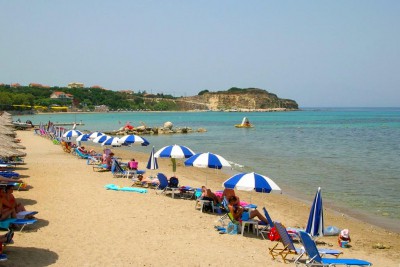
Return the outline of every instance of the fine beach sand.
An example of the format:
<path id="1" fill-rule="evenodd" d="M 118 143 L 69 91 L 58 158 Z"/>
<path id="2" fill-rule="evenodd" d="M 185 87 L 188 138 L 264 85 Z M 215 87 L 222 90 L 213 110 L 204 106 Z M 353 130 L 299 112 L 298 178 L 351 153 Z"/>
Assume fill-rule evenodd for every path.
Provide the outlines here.
<path id="1" fill-rule="evenodd" d="M 158 195 L 152 190 L 145 194 L 104 190 L 104 185 L 112 183 L 121 186 L 131 186 L 129 179 L 113 178 L 110 172 L 94 172 L 86 162 L 66 153 L 57 145 L 53 145 L 50 140 L 37 136 L 31 131 L 19 131 L 17 137 L 21 139 L 28 155 L 25 159 L 26 163 L 17 170 L 32 188 L 28 191 L 16 191 L 14 196 L 25 205 L 27 210 L 39 211 L 37 224 L 25 228 L 23 232 L 16 232 L 13 245 L 7 246 L 5 250 L 9 260 L 0 264 L 4 266 L 165 266 L 294 266 L 293 262 L 285 265 L 280 258 L 273 261 L 267 251 L 274 243 L 246 232 L 244 236 L 238 235 L 219 234 L 214 228 L 220 215 L 202 213 L 194 208 L 195 204 L 193 200 L 176 199 Z M 331 225 L 350 229 L 352 247 L 344 249 L 338 248 L 337 237 L 324 237 L 320 239 L 345 253 L 341 258 L 358 258 L 370 261 L 376 266 L 400 266 L 400 238 L 398 233 L 393 233 L 327 209 L 325 213 L 325 226 Z M 261 207 L 266 206 L 273 220 L 282 222 L 287 227 L 304 227 L 308 217 L 311 201 L 308 203 L 277 194 L 262 194 L 252 193 L 252 202 Z M 230 176 L 219 171 L 186 167 L 179 163 L 176 174 L 180 181 L 180 185 L 188 185 L 198 187 L 204 184 L 207 176 L 207 184 L 213 191 L 222 189 L 221 183 Z M 132 157 L 139 161 L 139 168 L 144 169 L 149 155 L 135 152 L 133 147 L 131 153 L 114 148 L 114 153 L 126 161 Z M 170 160 L 160 159 L 158 172 L 163 172 L 168 176 L 172 176 Z M 249 193 L 240 191 L 236 193 L 244 200 L 249 200 Z M 372 246 L 378 243 L 391 248 L 385 249 L 376 249 Z M 157 172 L 148 170 L 148 174 Z"/>

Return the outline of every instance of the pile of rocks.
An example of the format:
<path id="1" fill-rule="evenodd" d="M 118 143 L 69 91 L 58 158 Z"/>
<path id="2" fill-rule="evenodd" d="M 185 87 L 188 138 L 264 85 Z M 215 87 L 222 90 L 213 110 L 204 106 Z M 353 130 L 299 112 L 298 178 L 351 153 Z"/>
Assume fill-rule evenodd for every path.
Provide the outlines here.
<path id="1" fill-rule="evenodd" d="M 163 127 L 148 127 L 144 125 L 136 127 L 132 129 L 125 128 L 123 127 L 117 131 L 109 132 L 104 132 L 104 133 L 112 135 L 128 135 L 133 134 L 137 135 L 160 134 L 183 134 L 197 132 L 206 132 L 208 131 L 204 128 L 200 128 L 194 131 L 191 127 L 174 128 L 173 123 L 168 121 L 164 123 Z"/>

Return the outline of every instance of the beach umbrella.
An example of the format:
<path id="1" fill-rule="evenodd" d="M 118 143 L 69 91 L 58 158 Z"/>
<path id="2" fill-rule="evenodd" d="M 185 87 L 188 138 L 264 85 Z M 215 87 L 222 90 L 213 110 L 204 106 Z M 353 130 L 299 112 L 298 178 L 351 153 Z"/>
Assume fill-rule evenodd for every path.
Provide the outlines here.
<path id="1" fill-rule="evenodd" d="M 196 154 L 186 160 L 184 163 L 185 166 L 191 166 L 201 168 L 221 169 L 224 168 L 231 168 L 231 166 L 229 162 L 225 159 L 219 155 L 208 152 L 206 153 L 202 153 Z M 207 178 L 206 176 L 206 186 L 207 184 Z"/>
<path id="2" fill-rule="evenodd" d="M 15 149 L 25 149 L 26 147 L 17 143 L 16 143 L 12 141 L 6 140 L 8 139 L 2 139 L 0 136 L 0 140 L 1 146 L 6 147 L 12 148 Z"/>
<path id="3" fill-rule="evenodd" d="M 157 158 L 161 157 L 159 158 L 189 158 L 195 154 L 191 149 L 185 146 L 176 145 L 172 145 L 170 146 L 166 146 L 160 149 L 155 153 L 155 157 Z"/>
<path id="4" fill-rule="evenodd" d="M 104 133 L 100 132 L 93 132 L 89 134 L 89 139 L 93 140 L 94 139 L 99 136 L 101 136 L 106 135 Z"/>
<path id="5" fill-rule="evenodd" d="M 235 189 L 245 191 L 254 191 L 262 193 L 270 193 L 274 192 L 281 193 L 281 189 L 273 180 L 266 176 L 252 172 L 250 173 L 240 173 L 233 176 L 226 180 L 223 184 L 224 188 Z"/>
<path id="6" fill-rule="evenodd" d="M 81 135 L 83 135 L 81 134 L 83 133 L 78 130 L 70 130 L 66 132 L 63 135 L 63 137 L 68 138 L 77 137 Z"/>
<path id="7" fill-rule="evenodd" d="M 26 156 L 26 153 L 15 149 L 3 146 L 0 145 L 0 157 L 21 157 Z"/>
<path id="8" fill-rule="evenodd" d="M 14 131 L 9 128 L 5 126 L 1 126 L 0 124 L 0 132 L 1 134 L 10 136 L 14 136 L 17 134 Z"/>
<path id="9" fill-rule="evenodd" d="M 123 145 L 130 144 L 141 144 L 142 146 L 146 146 L 150 144 L 147 140 L 139 136 L 135 135 L 125 135 L 119 139 L 120 144 L 125 144 Z"/>
<path id="10" fill-rule="evenodd" d="M 184 162 L 185 166 L 192 166 L 201 168 L 205 168 L 220 169 L 228 167 L 231 168 L 231 166 L 229 162 L 225 159 L 219 155 L 208 152 L 206 153 L 201 153 L 193 155 Z"/>
<path id="11" fill-rule="evenodd" d="M 250 173 L 240 173 L 233 176 L 226 180 L 223 184 L 224 187 L 230 189 L 235 189 L 245 191 L 255 191 L 261 193 L 281 193 L 281 189 L 273 180 L 266 176 L 252 172 Z M 251 198 L 250 201 L 251 203 Z"/>
<path id="12" fill-rule="evenodd" d="M 171 158 L 173 171 L 175 174 L 176 170 L 176 159 L 179 158 L 189 158 L 195 154 L 191 149 L 185 146 L 176 145 L 172 145 L 170 146 L 166 146 L 157 151 L 154 155 L 157 158 Z"/>
<path id="13" fill-rule="evenodd" d="M 157 160 L 154 155 L 155 151 L 154 153 L 154 146 L 153 146 L 146 168 L 150 170 L 154 170 L 158 169 L 158 165 Z"/>
<path id="14" fill-rule="evenodd" d="M 97 143 L 102 143 L 110 137 L 111 136 L 106 135 L 102 135 L 100 136 L 99 136 L 92 140 L 92 142 Z"/>
<path id="15" fill-rule="evenodd" d="M 113 146 L 121 146 L 121 144 L 119 142 L 119 138 L 117 137 L 113 137 L 109 136 L 105 141 L 101 143 L 101 146 L 108 146 L 106 145 Z"/>
<path id="16" fill-rule="evenodd" d="M 324 235 L 324 226 L 323 205 L 321 192 L 321 188 L 319 187 L 315 196 L 313 203 L 311 207 L 310 213 L 306 229 L 306 232 L 310 234 L 311 236 L 315 237 Z"/>
<path id="17" fill-rule="evenodd" d="M 88 134 L 83 134 L 79 136 L 76 138 L 76 141 L 80 142 L 81 141 L 89 141 L 90 135 Z"/>

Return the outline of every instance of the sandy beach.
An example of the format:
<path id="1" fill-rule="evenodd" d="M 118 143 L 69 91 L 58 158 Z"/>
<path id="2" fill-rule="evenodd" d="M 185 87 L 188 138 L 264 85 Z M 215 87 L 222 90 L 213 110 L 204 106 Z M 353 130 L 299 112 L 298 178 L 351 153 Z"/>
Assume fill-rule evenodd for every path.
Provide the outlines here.
<path id="1" fill-rule="evenodd" d="M 36 135 L 31 131 L 18 131 L 18 137 L 26 148 L 27 156 L 24 164 L 16 170 L 31 187 L 29 191 L 15 191 L 15 197 L 25 205 L 27 210 L 39 211 L 37 224 L 25 228 L 23 232 L 16 232 L 13 245 L 7 246 L 5 252 L 8 256 L 8 261 L 0 264 L 6 266 L 200 266 L 294 266 L 293 262 L 285 265 L 280 258 L 273 261 L 267 250 L 275 244 L 247 232 L 243 236 L 237 235 L 220 234 L 213 229 L 221 215 L 205 213 L 195 210 L 195 201 L 158 195 L 152 189 L 145 194 L 105 190 L 104 185 L 112 183 L 121 186 L 131 186 L 130 180 L 122 178 L 113 178 L 111 172 L 94 172 L 86 162 L 64 152 L 59 145 L 53 145 L 50 140 Z M 320 239 L 335 249 L 344 251 L 343 258 L 359 258 L 372 262 L 374 266 L 400 266 L 400 235 L 363 222 L 326 208 L 325 212 L 325 226 L 333 225 L 342 228 L 350 228 L 352 248 L 339 248 L 336 237 L 324 237 Z M 286 227 L 304 227 L 307 222 L 311 201 L 308 203 L 279 194 L 262 194 L 252 193 L 251 200 L 260 207 L 266 206 L 273 220 L 282 222 Z M 199 187 L 204 184 L 207 176 L 207 186 L 213 190 L 222 190 L 222 183 L 229 175 L 219 171 L 186 167 L 179 163 L 176 174 L 180 181 L 180 185 Z M 135 152 L 134 146 L 130 152 L 113 148 L 114 153 L 125 161 L 134 156 L 138 161 L 140 169 L 144 169 L 149 155 Z M 161 159 L 159 172 L 172 176 L 171 161 Z M 249 201 L 249 194 L 245 192 L 237 192 L 241 199 Z M 377 244 L 381 244 L 388 249 L 372 248 Z M 147 174 L 156 174 L 156 171 L 147 171 Z"/>

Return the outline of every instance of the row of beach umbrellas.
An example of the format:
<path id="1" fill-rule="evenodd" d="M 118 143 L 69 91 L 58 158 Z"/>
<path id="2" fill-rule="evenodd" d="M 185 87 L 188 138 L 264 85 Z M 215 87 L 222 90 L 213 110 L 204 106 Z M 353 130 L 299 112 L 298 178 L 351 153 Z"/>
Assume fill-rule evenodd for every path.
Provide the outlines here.
<path id="1" fill-rule="evenodd" d="M 0 157 L 21 157 L 26 156 L 26 153 L 17 149 L 25 149 L 25 147 L 21 145 L 16 143 L 17 141 L 15 138 L 16 134 L 14 129 L 14 125 L 12 122 L 12 115 L 6 112 L 2 112 L 0 116 Z"/>
<path id="2" fill-rule="evenodd" d="M 222 156 L 208 152 L 195 154 L 190 148 L 180 145 L 170 145 L 162 148 L 155 152 L 153 146 L 146 168 L 152 170 L 158 169 L 157 158 L 171 158 L 174 172 L 176 171 L 176 159 L 185 159 L 184 166 L 191 166 L 201 168 L 209 168 L 214 169 L 231 168 L 230 163 L 225 159 Z M 231 189 L 235 189 L 245 191 L 254 191 L 260 193 L 281 193 L 281 189 L 273 180 L 266 176 L 253 172 L 248 173 L 239 173 L 229 178 L 223 183 L 223 187 Z M 77 137 L 77 141 L 87 141 L 91 140 L 96 143 L 100 143 L 103 145 L 119 145 L 140 144 L 144 146 L 150 145 L 147 140 L 139 136 L 133 135 L 127 135 L 121 138 L 108 136 L 100 132 L 96 132 L 89 134 L 84 134 L 77 130 L 71 130 L 66 132 L 63 136 L 68 138 Z M 312 205 L 307 225 L 306 231 L 313 236 L 322 236 L 324 233 L 323 207 L 322 202 L 321 190 L 319 187 Z"/>
<path id="3" fill-rule="evenodd" d="M 115 146 L 135 144 L 139 144 L 143 146 L 149 145 L 149 142 L 145 139 L 139 136 L 135 135 L 127 135 L 120 138 L 118 137 L 109 136 L 103 133 L 99 132 L 95 132 L 87 134 L 83 134 L 81 131 L 74 129 L 64 132 L 63 137 L 66 138 L 77 138 L 74 140 L 78 141 L 91 141 L 95 143 L 99 143 L 103 146 Z"/>
<path id="4" fill-rule="evenodd" d="M 188 158 L 184 163 L 185 166 L 190 166 L 202 168 L 210 168 L 215 169 L 230 168 L 231 166 L 227 160 L 220 156 L 209 152 L 196 154 L 189 148 L 184 146 L 175 145 L 164 147 L 154 153 L 154 146 L 151 152 L 147 168 L 151 170 L 151 166 L 157 166 L 156 157 L 176 159 L 179 158 Z M 266 176 L 253 172 L 248 173 L 239 173 L 227 179 L 223 184 L 223 188 L 235 189 L 245 191 L 254 191 L 260 193 L 281 193 L 281 189 L 273 180 Z M 319 188 L 312 204 L 306 230 L 311 236 L 323 236 L 324 232 L 324 224 L 321 188 Z"/>

